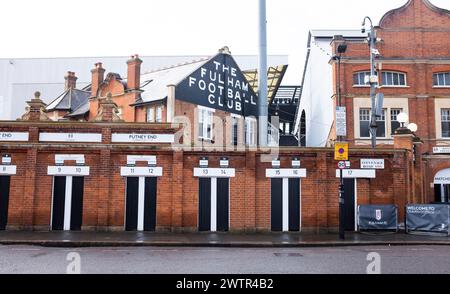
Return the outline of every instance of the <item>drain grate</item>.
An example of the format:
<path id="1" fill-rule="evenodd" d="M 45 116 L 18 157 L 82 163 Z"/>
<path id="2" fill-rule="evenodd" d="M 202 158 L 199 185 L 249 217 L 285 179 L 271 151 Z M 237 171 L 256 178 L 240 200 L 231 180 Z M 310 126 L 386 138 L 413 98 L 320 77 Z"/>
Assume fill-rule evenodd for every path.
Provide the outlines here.
<path id="1" fill-rule="evenodd" d="M 299 253 L 275 253 L 273 254 L 277 257 L 303 257 L 303 254 Z"/>

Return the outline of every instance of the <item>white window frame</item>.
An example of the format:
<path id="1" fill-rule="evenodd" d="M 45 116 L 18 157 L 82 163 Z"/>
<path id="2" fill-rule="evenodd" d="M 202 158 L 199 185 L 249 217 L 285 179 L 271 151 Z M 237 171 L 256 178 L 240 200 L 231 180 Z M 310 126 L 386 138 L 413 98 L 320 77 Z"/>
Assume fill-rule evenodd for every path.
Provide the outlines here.
<path id="1" fill-rule="evenodd" d="M 370 71 L 358 71 L 353 73 L 353 86 L 356 87 L 370 87 L 370 85 L 369 83 L 365 83 L 365 79 L 366 77 L 370 77 Z M 355 75 L 358 75 L 358 83 L 356 84 L 354 83 L 354 79 Z M 361 75 L 364 74 L 364 77 L 362 81 L 361 80 Z M 375 74 L 377 74 L 376 72 Z"/>
<path id="2" fill-rule="evenodd" d="M 162 118 L 163 106 L 158 106 L 156 107 L 155 118 L 155 122 L 160 123 L 162 122 Z"/>
<path id="3" fill-rule="evenodd" d="M 408 87 L 407 76 L 407 74 L 403 72 L 395 71 L 382 71 L 381 74 L 381 82 L 382 82 L 381 86 L 384 87 Z M 390 74 L 388 73 L 392 74 L 392 81 L 391 79 L 392 84 L 384 84 L 383 81 L 383 75 L 385 75 Z M 398 75 L 398 79 L 399 83 L 398 85 L 394 85 L 394 75 Z M 400 76 L 401 74 L 404 78 L 404 84 L 400 84 Z"/>
<path id="4" fill-rule="evenodd" d="M 198 137 L 201 141 L 202 140 L 212 141 L 213 137 L 213 116 L 215 111 L 209 108 L 203 107 L 198 107 L 198 123 L 197 127 L 198 131 Z M 208 133 L 208 126 L 210 130 L 209 135 Z M 202 128 L 200 128 L 200 124 L 202 124 Z"/>
<path id="5" fill-rule="evenodd" d="M 438 88 L 450 88 L 450 72 L 435 72 L 437 73 L 433 73 L 433 87 Z M 444 84 L 442 86 L 439 82 L 439 76 L 442 75 L 444 80 Z M 448 81 L 446 77 L 447 74 L 449 76 Z M 435 84 L 435 79 L 437 82 L 437 84 Z M 437 79 L 434 78 L 437 77 Z"/>
<path id="6" fill-rule="evenodd" d="M 245 135 L 245 140 L 246 146 L 256 146 L 257 125 L 257 121 L 255 118 L 247 117 L 245 119 L 245 130 L 246 128 Z"/>
<path id="7" fill-rule="evenodd" d="M 154 123 L 155 121 L 155 109 L 152 105 L 151 107 L 147 107 L 147 122 L 150 123 Z"/>
<path id="8" fill-rule="evenodd" d="M 450 139 L 450 136 L 446 137 L 444 137 L 442 125 L 445 122 L 450 122 L 450 108 L 441 108 L 440 114 L 441 126 L 441 138 L 446 139 Z M 446 111 L 449 113 L 446 115 L 446 119 L 444 121 L 444 114 L 443 116 L 444 111 Z"/>

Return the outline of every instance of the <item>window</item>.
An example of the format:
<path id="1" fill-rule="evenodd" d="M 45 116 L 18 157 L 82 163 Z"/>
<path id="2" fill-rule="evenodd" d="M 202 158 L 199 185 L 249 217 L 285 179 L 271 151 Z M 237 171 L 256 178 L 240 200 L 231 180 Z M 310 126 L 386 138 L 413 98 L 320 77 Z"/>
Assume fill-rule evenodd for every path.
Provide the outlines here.
<path id="1" fill-rule="evenodd" d="M 246 145 L 249 146 L 255 146 L 256 144 L 256 132 L 257 124 L 256 119 L 250 118 L 246 118 L 246 123 L 245 121 L 246 126 L 245 131 Z"/>
<path id="2" fill-rule="evenodd" d="M 441 109 L 441 115 L 442 133 L 442 138 L 450 138 L 450 109 Z"/>
<path id="3" fill-rule="evenodd" d="M 437 73 L 433 74 L 433 85 L 439 87 L 450 87 L 450 72 L 444 72 L 442 73 Z"/>
<path id="4" fill-rule="evenodd" d="M 369 126 L 370 124 L 370 109 L 360 109 L 359 115 L 360 127 L 360 137 L 363 138 L 370 138 Z"/>
<path id="5" fill-rule="evenodd" d="M 382 72 L 382 86 L 406 86 L 406 74 L 398 72 L 393 72 L 385 71 L 387 72 Z"/>
<path id="6" fill-rule="evenodd" d="M 156 122 L 155 121 L 155 114 L 154 107 L 148 107 L 147 110 L 147 122 L 152 123 Z"/>
<path id="7" fill-rule="evenodd" d="M 199 135 L 199 139 L 207 140 L 211 141 L 212 139 L 212 132 L 213 112 L 210 110 L 202 108 L 199 108 L 199 113 L 198 111 L 199 116 L 198 121 L 199 121 L 198 126 L 199 127 L 198 131 Z"/>
<path id="8" fill-rule="evenodd" d="M 404 111 L 402 110 L 404 109 L 391 109 L 390 113 L 391 115 L 391 134 L 393 135 L 398 128 L 400 127 L 400 123 L 397 120 L 397 116 Z"/>
<path id="9" fill-rule="evenodd" d="M 163 108 L 162 106 L 158 106 L 156 109 L 156 118 L 155 120 L 157 123 L 161 123 L 162 121 L 162 112 Z"/>
<path id="10" fill-rule="evenodd" d="M 237 146 L 238 144 L 238 117 L 234 116 L 232 116 L 231 119 L 232 120 L 231 127 L 231 142 L 232 146 Z"/>
<path id="11" fill-rule="evenodd" d="M 365 108 L 361 108 L 363 109 L 360 109 L 360 137 L 363 138 L 370 138 L 370 131 L 369 129 L 370 125 L 371 113 L 370 109 Z M 386 109 L 383 109 L 382 116 L 377 118 L 377 137 L 384 138 L 386 137 Z"/>
<path id="12" fill-rule="evenodd" d="M 370 71 L 367 71 L 363 72 L 358 72 L 354 74 L 353 79 L 354 79 L 353 84 L 356 86 L 369 86 L 369 83 Z"/>

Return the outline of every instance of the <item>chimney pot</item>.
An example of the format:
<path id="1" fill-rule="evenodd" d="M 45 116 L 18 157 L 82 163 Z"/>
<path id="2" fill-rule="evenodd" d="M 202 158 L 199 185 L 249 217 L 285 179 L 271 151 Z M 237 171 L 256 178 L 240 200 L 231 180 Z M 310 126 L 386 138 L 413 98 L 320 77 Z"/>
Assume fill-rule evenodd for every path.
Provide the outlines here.
<path id="1" fill-rule="evenodd" d="M 75 89 L 76 87 L 76 85 L 77 77 L 76 77 L 74 72 L 68 71 L 66 76 L 65 77 L 65 90 L 71 89 Z"/>

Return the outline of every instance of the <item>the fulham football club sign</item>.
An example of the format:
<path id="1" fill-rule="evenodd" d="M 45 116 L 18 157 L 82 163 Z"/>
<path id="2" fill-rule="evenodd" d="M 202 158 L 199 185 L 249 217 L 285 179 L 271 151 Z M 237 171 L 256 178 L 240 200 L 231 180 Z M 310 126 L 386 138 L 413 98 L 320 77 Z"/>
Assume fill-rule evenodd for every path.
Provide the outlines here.
<path id="1" fill-rule="evenodd" d="M 224 111 L 231 113 L 248 116 L 258 116 L 257 96 L 234 60 L 231 55 L 220 53 L 200 67 L 180 83 L 176 89 L 177 99 L 199 105 Z"/>

